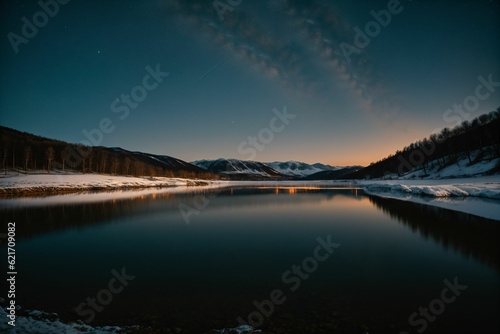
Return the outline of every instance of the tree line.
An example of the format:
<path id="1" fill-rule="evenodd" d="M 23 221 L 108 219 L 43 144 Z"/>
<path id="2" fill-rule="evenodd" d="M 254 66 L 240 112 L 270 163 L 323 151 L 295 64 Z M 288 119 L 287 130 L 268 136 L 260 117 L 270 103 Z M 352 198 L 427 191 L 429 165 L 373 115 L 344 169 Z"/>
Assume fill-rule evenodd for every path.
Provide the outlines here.
<path id="1" fill-rule="evenodd" d="M 378 161 L 358 171 L 347 175 L 346 178 L 377 178 L 395 174 L 399 176 L 417 168 L 421 168 L 426 175 L 432 167 L 441 169 L 458 163 L 461 159 L 466 158 L 469 164 L 489 159 L 500 158 L 500 107 L 493 111 L 479 116 L 470 121 L 466 120 L 452 128 L 445 128 L 440 131 L 413 143 Z M 499 165 L 494 171 L 500 171 Z"/>
<path id="2" fill-rule="evenodd" d="M 153 158 L 149 155 L 137 152 L 130 152 L 119 148 L 91 147 L 80 144 L 72 144 L 31 134 L 0 126 L 0 156 L 4 175 L 9 170 L 14 170 L 18 172 L 28 174 L 42 171 L 52 174 L 56 169 L 58 173 L 67 172 L 92 173 L 135 176 L 197 178 L 210 179 L 217 178 L 217 175 L 192 165 L 175 164 L 176 160 L 168 157 L 160 156 Z"/>

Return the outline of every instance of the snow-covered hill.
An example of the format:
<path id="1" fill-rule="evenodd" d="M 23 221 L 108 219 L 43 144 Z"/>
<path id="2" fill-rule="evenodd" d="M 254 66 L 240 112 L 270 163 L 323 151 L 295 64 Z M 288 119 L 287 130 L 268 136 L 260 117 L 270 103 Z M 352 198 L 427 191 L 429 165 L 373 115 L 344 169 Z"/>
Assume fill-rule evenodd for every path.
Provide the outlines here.
<path id="1" fill-rule="evenodd" d="M 284 175 L 302 177 L 307 176 L 318 172 L 327 171 L 331 171 L 339 169 L 338 167 L 331 166 L 318 163 L 312 165 L 306 163 L 295 161 L 279 162 L 269 162 L 264 164 L 274 169 Z"/>
<path id="2" fill-rule="evenodd" d="M 218 159 L 216 160 L 199 160 L 191 162 L 191 164 L 215 173 L 247 175 L 254 175 L 266 177 L 303 177 L 320 172 L 329 171 L 334 171 L 340 168 L 319 163 L 311 164 L 295 161 L 291 161 L 281 162 L 277 161 L 273 162 L 267 162 L 247 161 L 235 159 Z"/>
<path id="3" fill-rule="evenodd" d="M 406 174 L 401 178 L 408 179 L 420 178 L 429 179 L 454 178 L 461 177 L 479 176 L 492 172 L 500 166 L 500 158 L 488 159 L 484 159 L 477 161 L 470 162 L 466 157 L 462 157 L 455 162 L 447 164 L 447 165 L 441 168 L 435 160 L 430 164 L 430 168 L 425 169 L 421 166 Z M 474 158 L 479 152 L 474 152 L 473 156 Z"/>
<path id="4" fill-rule="evenodd" d="M 211 184 L 211 181 L 180 178 L 160 177 L 140 177 L 111 175 L 93 174 L 30 174 L 26 175 L 20 174 L 14 175 L 0 176 L 0 194 L 17 194 L 40 193 L 69 192 L 94 190 L 100 190 L 137 189 L 155 187 L 157 188 L 205 185 Z"/>
<path id="5" fill-rule="evenodd" d="M 470 159 L 464 155 L 460 157 L 454 157 L 448 156 L 438 160 L 434 160 L 425 165 L 426 166 L 420 165 L 415 167 L 410 171 L 402 175 L 392 174 L 387 174 L 379 179 L 425 179 L 432 180 L 452 178 L 459 178 L 476 177 L 480 176 L 498 174 L 500 170 L 500 158 L 495 158 L 490 156 L 487 158 L 483 157 L 482 151 L 477 150 L 470 153 Z"/>
<path id="6" fill-rule="evenodd" d="M 254 161 L 246 161 L 234 159 L 218 159 L 216 160 L 199 160 L 191 162 L 191 164 L 209 171 L 211 172 L 229 175 L 235 175 L 243 177 L 249 177 L 253 176 L 269 178 L 277 178 L 284 177 L 284 175 L 263 163 Z"/>

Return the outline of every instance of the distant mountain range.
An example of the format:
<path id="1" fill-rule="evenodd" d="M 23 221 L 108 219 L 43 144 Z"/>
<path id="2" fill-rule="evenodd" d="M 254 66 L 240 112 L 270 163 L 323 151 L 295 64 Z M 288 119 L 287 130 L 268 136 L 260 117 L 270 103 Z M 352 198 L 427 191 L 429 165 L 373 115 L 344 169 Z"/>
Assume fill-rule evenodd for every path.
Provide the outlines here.
<path id="1" fill-rule="evenodd" d="M 191 178 L 247 180 L 289 180 L 306 179 L 310 180 L 323 179 L 335 179 L 354 171 L 358 171 L 362 166 L 343 167 L 333 166 L 319 163 L 311 164 L 296 161 L 270 162 L 247 161 L 234 159 L 199 160 L 189 163 L 171 156 L 129 151 L 118 147 L 106 147 L 98 146 L 90 147 L 79 144 L 72 144 L 31 134 L 0 126 L 0 153 L 2 170 L 12 169 L 25 174 L 43 171 L 51 173 L 87 173 L 140 176 L 162 176 Z"/>
<path id="2" fill-rule="evenodd" d="M 279 172 L 263 163 L 254 161 L 246 161 L 234 159 L 217 159 L 215 160 L 198 160 L 190 163 L 193 165 L 208 171 L 226 176 L 227 178 L 236 179 L 257 179 L 278 178 L 282 178 L 285 176 Z"/>
<path id="3" fill-rule="evenodd" d="M 359 170 L 363 166 L 356 166 L 344 167 L 332 166 L 319 163 L 311 164 L 295 161 L 277 162 L 267 162 L 247 161 L 235 159 L 219 159 L 211 160 L 197 160 L 190 163 L 204 169 L 210 172 L 224 175 L 232 179 L 251 178 L 249 179 L 264 178 L 308 179 L 331 179 L 338 178 L 348 173 Z"/>
<path id="4" fill-rule="evenodd" d="M 302 177 L 311 175 L 320 172 L 337 170 L 342 167 L 337 167 L 323 164 L 319 163 L 311 164 L 295 161 L 289 161 L 285 162 L 276 162 L 264 163 L 268 166 L 276 170 L 282 174 L 290 176 L 298 177 Z"/>
<path id="5" fill-rule="evenodd" d="M 120 148 L 112 148 L 97 146 L 92 147 L 55 140 L 0 126 L 0 166 L 5 175 L 10 170 L 27 174 L 43 171 L 50 173 L 89 173 L 118 175 L 147 176 L 217 179 L 264 180 L 270 179 L 291 180 L 373 179 L 379 178 L 413 177 L 417 178 L 465 176 L 500 173 L 500 107 L 493 111 L 479 116 L 470 121 L 465 121 L 451 129 L 446 127 L 438 133 L 433 133 L 429 137 L 413 143 L 366 167 L 358 166 L 332 166 L 319 163 L 309 164 L 297 161 L 275 162 L 262 162 L 233 159 L 199 160 L 189 163 L 170 156 L 128 151 Z"/>

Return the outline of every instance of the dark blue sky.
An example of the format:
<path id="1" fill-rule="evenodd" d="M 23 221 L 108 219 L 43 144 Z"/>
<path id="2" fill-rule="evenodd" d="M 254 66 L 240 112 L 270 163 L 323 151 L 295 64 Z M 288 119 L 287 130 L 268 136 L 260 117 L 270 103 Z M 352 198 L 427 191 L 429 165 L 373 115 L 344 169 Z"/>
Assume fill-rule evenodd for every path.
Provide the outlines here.
<path id="1" fill-rule="evenodd" d="M 51 0 L 43 0 L 54 15 L 39 14 L 42 9 L 36 1 L 0 1 L 2 40 L 0 124 L 36 134 L 72 142 L 87 140 L 83 132 L 98 128 L 103 119 L 109 119 L 99 144 L 174 156 L 189 161 L 205 158 L 251 158 L 262 161 L 293 160 L 341 165 L 366 164 L 379 159 L 439 128 L 454 126 L 458 122 L 493 110 L 500 106 L 500 87 L 480 88 L 481 100 L 475 97 L 480 75 L 486 80 L 500 81 L 500 3 L 491 0 L 461 1 L 360 1 L 281 1 L 221 0 L 218 14 L 211 1 L 156 0 L 152 1 L 93 1 L 73 0 L 64 5 Z M 366 23 L 376 20 L 370 12 L 380 10 L 393 10 L 389 24 L 368 24 L 374 29 L 368 45 L 355 43 L 356 27 L 365 32 Z M 275 121 L 271 139 L 269 129 L 277 108 L 282 114 L 284 106 L 291 117 L 283 127 Z M 466 114 L 447 110 L 465 100 L 470 104 Z M 249 135 L 257 137 L 259 148 L 254 155 L 245 153 L 250 146 Z M 39 27 L 37 33 L 21 28 L 35 20 Z M 157 67 L 170 75 L 150 76 Z M 127 101 L 127 95 L 138 97 L 138 101 Z"/>

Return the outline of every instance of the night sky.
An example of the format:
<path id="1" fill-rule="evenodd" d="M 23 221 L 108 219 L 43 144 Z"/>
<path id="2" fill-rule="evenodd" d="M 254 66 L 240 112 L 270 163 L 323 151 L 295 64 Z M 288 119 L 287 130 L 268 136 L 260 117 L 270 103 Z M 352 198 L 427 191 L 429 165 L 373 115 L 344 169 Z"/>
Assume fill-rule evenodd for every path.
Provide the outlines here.
<path id="1" fill-rule="evenodd" d="M 214 1 L 148 0 L 94 1 L 72 0 L 55 8 L 53 0 L 43 0 L 52 15 L 45 15 L 37 1 L 1 1 L 1 72 L 0 124 L 39 135 L 76 143 L 87 139 L 83 132 L 103 126 L 102 139 L 96 135 L 95 140 L 99 145 L 170 155 L 187 161 L 218 158 L 248 159 L 250 155 L 241 152 L 249 137 L 262 133 L 266 140 L 252 159 L 260 161 L 279 161 L 296 160 L 310 163 L 319 162 L 337 165 L 369 164 L 440 128 L 452 127 L 459 122 L 496 109 L 500 104 L 500 87 L 480 88 L 481 99 L 475 98 L 480 75 L 485 81 L 500 82 L 500 2 L 488 0 L 452 1 L 394 0 L 388 1 L 275 1 L 232 0 Z M 361 37 L 355 42 L 357 31 L 365 32 L 366 24 L 376 20 L 370 11 L 381 12 L 380 23 L 372 23 L 368 44 Z M 284 123 L 272 119 L 285 108 L 291 116 Z M 468 101 L 470 112 L 446 111 Z M 36 33 L 28 27 L 35 21 L 39 26 Z M 271 123 L 280 130 L 269 135 Z"/>

